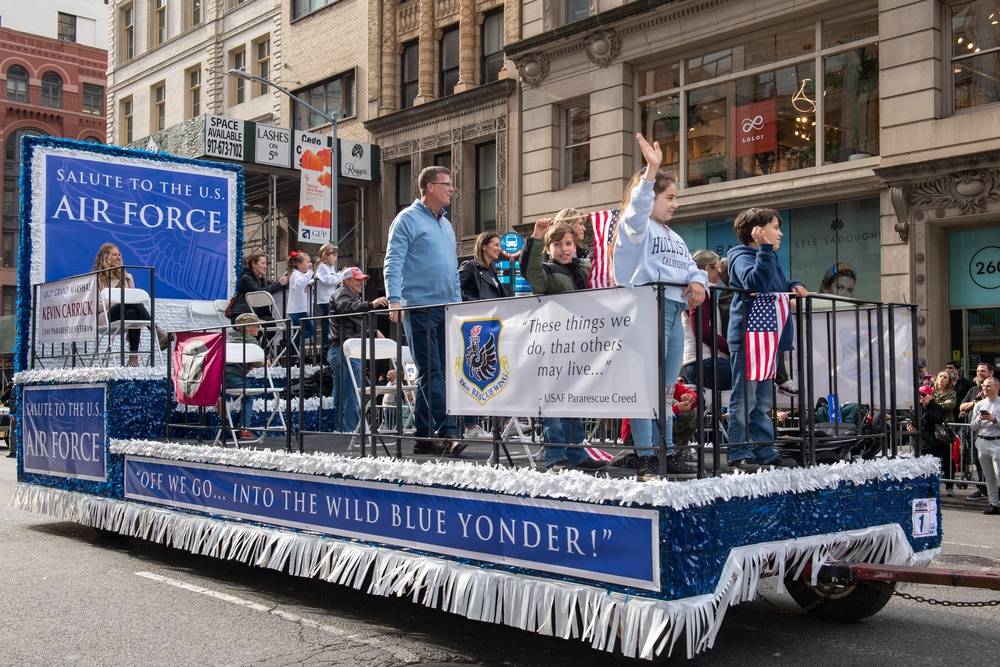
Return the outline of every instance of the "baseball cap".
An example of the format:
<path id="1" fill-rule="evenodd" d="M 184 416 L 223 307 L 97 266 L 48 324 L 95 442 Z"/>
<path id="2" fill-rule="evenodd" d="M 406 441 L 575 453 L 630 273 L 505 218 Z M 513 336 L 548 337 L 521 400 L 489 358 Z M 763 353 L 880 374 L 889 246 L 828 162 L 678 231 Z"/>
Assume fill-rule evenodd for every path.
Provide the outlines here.
<path id="1" fill-rule="evenodd" d="M 252 324 L 261 322 L 257 315 L 253 313 L 244 313 L 237 316 L 233 324 Z"/>
<path id="2" fill-rule="evenodd" d="M 923 359 L 919 359 L 918 362 L 918 367 L 926 367 L 927 365 L 926 361 Z"/>
<path id="3" fill-rule="evenodd" d="M 924 385 L 919 388 L 919 392 L 920 394 L 929 395 L 933 395 L 934 391 L 932 387 Z"/>
<path id="4" fill-rule="evenodd" d="M 362 272 L 358 267 L 350 267 L 343 269 L 340 273 L 342 279 L 353 278 L 363 280 L 368 280 L 370 277 Z"/>

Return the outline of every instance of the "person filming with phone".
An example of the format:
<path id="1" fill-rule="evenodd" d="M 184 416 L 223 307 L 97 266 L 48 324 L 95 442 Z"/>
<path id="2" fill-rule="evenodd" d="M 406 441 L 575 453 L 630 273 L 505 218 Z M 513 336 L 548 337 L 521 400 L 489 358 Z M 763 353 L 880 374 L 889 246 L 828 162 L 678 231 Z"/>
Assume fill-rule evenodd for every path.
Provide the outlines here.
<path id="1" fill-rule="evenodd" d="M 983 478 L 986 483 L 989 505 L 983 513 L 989 515 L 1000 515 L 1000 498 L 998 498 L 998 485 L 996 464 L 1000 454 L 1000 423 L 997 418 L 1000 413 L 1000 382 L 994 377 L 990 377 L 982 384 L 986 397 L 976 403 L 974 410 L 977 415 L 972 424 L 978 458 L 982 466 Z"/>

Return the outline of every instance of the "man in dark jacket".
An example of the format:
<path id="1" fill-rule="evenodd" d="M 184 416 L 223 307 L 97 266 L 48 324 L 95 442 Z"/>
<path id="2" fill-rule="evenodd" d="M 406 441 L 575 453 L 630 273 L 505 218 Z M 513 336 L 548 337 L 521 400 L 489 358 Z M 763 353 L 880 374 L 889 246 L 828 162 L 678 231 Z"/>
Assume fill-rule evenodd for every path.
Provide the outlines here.
<path id="1" fill-rule="evenodd" d="M 342 351 L 342 343 L 348 339 L 361 337 L 363 332 L 363 314 L 375 308 L 385 308 L 389 305 L 386 297 L 379 297 L 371 301 L 362 301 L 361 294 L 369 277 L 357 267 L 347 267 L 341 273 L 342 281 L 331 299 L 330 310 L 333 315 L 353 315 L 333 319 L 330 328 L 330 343 L 327 359 L 332 371 L 332 386 L 331 395 L 334 400 L 334 429 L 346 433 L 355 432 L 360 418 L 360 409 L 358 399 L 348 373 L 347 363 L 351 364 L 355 378 L 360 382 L 361 376 L 361 359 L 346 359 Z M 376 330 L 377 337 L 383 336 Z"/>

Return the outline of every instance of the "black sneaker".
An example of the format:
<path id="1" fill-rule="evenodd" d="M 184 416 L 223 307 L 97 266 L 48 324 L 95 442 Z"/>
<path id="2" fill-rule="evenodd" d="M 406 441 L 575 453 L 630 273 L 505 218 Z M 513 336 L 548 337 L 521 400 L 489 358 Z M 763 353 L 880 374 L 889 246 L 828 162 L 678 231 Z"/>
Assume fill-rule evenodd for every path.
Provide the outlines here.
<path id="1" fill-rule="evenodd" d="M 675 453 L 668 455 L 665 459 L 667 476 L 677 478 L 692 478 L 697 476 L 697 470 L 689 464 L 681 460 L 677 454 Z"/>
<path id="2" fill-rule="evenodd" d="M 779 456 L 769 462 L 761 465 L 762 467 L 785 468 L 796 468 L 800 466 L 795 460 L 789 457 L 779 455 Z"/>
<path id="3" fill-rule="evenodd" d="M 573 466 L 568 459 L 563 459 L 547 465 L 545 470 L 552 472 L 559 472 L 573 469 Z"/>
<path id="4" fill-rule="evenodd" d="M 749 458 L 742 458 L 729 461 L 727 463 L 730 474 L 737 470 L 747 473 L 755 473 L 761 468 Z"/>
<path id="5" fill-rule="evenodd" d="M 986 498 L 986 493 L 982 489 L 978 489 L 974 493 L 966 497 L 966 500 L 980 500 Z"/>
<path id="6" fill-rule="evenodd" d="M 595 472 L 603 470 L 608 466 L 605 462 L 596 460 L 588 457 L 587 459 L 572 465 L 573 469 L 585 472 Z"/>
<path id="7" fill-rule="evenodd" d="M 656 479 L 660 479 L 659 472 L 659 462 L 657 456 L 638 456 L 636 466 L 636 479 L 640 482 L 644 482 Z"/>
<path id="8" fill-rule="evenodd" d="M 996 515 L 1000 514 L 1000 506 L 994 505 L 990 505 L 983 513 L 987 515 Z"/>
<path id="9" fill-rule="evenodd" d="M 447 450 L 447 446 L 445 443 L 429 438 L 415 438 L 413 453 L 416 454 L 444 454 Z"/>

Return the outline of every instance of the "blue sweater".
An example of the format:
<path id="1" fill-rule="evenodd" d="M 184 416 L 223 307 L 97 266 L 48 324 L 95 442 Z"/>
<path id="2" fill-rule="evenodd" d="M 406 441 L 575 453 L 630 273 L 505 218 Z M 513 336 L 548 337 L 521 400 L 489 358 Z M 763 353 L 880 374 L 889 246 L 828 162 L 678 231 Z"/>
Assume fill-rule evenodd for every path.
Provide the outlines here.
<path id="1" fill-rule="evenodd" d="M 418 199 L 409 207 L 400 212 L 390 227 L 384 266 L 384 275 L 388 301 L 413 306 L 461 302 L 461 291 L 458 272 L 456 238 L 451 223 L 443 214 L 439 220 L 424 203 Z"/>
<path id="2" fill-rule="evenodd" d="M 803 283 L 790 281 L 785 277 L 778 258 L 771 244 L 761 244 L 757 250 L 745 245 L 734 246 L 728 253 L 729 286 L 735 289 L 742 289 L 754 292 L 769 293 L 791 292 L 792 288 Z M 745 328 L 743 318 L 743 306 L 746 295 L 736 292 L 731 305 L 729 326 L 727 340 L 730 350 L 742 350 L 745 334 Z M 779 343 L 779 350 L 785 351 L 793 349 L 793 328 L 790 317 L 786 322 Z M 747 301 L 746 308 L 748 313 L 753 301 Z"/>

